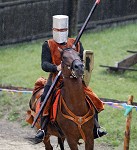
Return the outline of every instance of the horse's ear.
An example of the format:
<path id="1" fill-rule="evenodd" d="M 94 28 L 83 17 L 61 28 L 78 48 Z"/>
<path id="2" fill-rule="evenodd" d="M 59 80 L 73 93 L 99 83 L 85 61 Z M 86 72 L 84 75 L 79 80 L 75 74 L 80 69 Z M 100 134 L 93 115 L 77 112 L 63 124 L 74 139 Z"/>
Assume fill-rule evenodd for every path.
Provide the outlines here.
<path id="1" fill-rule="evenodd" d="M 63 51 L 64 50 L 58 47 L 58 49 L 62 54 Z"/>

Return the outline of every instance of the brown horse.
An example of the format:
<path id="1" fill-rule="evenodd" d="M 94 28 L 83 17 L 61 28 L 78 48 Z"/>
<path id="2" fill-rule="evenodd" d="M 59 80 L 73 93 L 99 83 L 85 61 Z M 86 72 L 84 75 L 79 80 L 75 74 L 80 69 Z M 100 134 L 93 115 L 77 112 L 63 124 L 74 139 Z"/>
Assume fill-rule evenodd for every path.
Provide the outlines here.
<path id="1" fill-rule="evenodd" d="M 90 105 L 90 103 L 84 91 L 84 83 L 82 78 L 84 73 L 84 66 L 79 56 L 79 53 L 74 50 L 70 48 L 63 50 L 60 49 L 62 62 L 61 63 L 62 69 L 63 85 L 61 89 L 60 88 L 60 93 L 61 93 L 59 97 L 57 109 L 56 121 L 62 134 L 58 134 L 60 133 L 54 128 L 53 124 L 49 123 L 47 133 L 44 140 L 45 148 L 45 149 L 49 150 L 53 149 L 50 143 L 49 137 L 52 135 L 59 137 L 59 140 L 63 138 L 63 142 L 65 138 L 66 139 L 71 150 L 78 150 L 79 139 L 83 139 L 85 142 L 85 150 L 93 150 L 94 148 L 94 138 L 93 134 L 94 122 L 94 109 L 92 105 Z M 35 102 L 31 101 L 31 104 Z"/>

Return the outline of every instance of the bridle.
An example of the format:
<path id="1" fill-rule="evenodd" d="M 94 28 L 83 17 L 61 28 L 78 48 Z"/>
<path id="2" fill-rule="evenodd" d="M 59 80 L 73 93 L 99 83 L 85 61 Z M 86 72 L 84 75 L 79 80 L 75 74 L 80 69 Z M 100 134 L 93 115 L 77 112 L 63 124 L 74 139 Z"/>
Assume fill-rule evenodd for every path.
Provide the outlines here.
<path id="1" fill-rule="evenodd" d="M 62 64 L 66 66 L 68 70 L 72 71 L 71 72 L 71 76 L 70 74 L 69 78 L 77 78 L 77 77 L 73 68 L 73 65 L 76 60 L 80 61 L 81 63 L 81 60 L 77 59 L 73 60 L 73 62 L 71 64 L 71 65 L 66 64 L 63 60 L 62 63 Z M 65 77 L 65 78 L 69 76 L 65 76 L 63 74 L 63 77 Z"/>
<path id="2" fill-rule="evenodd" d="M 83 62 L 81 60 L 76 58 L 76 59 L 73 60 L 71 64 L 67 64 L 65 61 L 64 59 L 63 61 L 63 57 L 61 63 L 63 67 L 63 65 L 66 66 L 67 69 L 70 70 L 71 74 L 69 76 L 62 74 L 63 78 L 77 78 L 76 73 L 75 75 L 75 71 L 73 67 L 75 62 L 76 61 Z M 66 49 L 64 50 L 63 49 L 63 54 L 64 52 L 65 51 L 68 49 Z M 84 68 L 84 65 L 83 66 Z"/>

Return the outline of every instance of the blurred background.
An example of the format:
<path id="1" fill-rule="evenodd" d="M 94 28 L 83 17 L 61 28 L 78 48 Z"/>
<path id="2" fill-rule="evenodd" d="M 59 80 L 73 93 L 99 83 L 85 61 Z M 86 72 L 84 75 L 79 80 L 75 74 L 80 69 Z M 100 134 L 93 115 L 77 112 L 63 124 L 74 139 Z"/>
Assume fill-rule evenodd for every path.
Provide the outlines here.
<path id="1" fill-rule="evenodd" d="M 93 0 L 0 0 L 0 45 L 4 45 L 7 44 L 33 40 L 47 37 L 51 36 L 52 26 L 52 16 L 54 15 L 61 14 L 68 15 L 70 19 L 69 24 L 70 22 L 69 36 L 76 35 L 79 29 L 80 29 L 89 13 L 89 12 L 95 1 Z M 103 28 L 110 27 L 130 23 L 137 22 L 137 0 L 102 0 L 98 6 L 98 12 L 94 13 L 91 20 L 90 20 L 86 29 L 97 29 L 99 30 Z"/>

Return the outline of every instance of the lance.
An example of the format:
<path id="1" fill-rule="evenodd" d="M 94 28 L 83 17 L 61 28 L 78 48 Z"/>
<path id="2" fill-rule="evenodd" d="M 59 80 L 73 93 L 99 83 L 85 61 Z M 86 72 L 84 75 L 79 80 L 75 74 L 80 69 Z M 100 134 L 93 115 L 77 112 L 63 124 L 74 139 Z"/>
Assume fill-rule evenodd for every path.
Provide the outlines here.
<path id="1" fill-rule="evenodd" d="M 75 40 L 73 44 L 72 48 L 76 48 L 75 47 L 79 41 L 87 25 L 89 21 L 97 6 L 100 2 L 100 0 L 96 0 L 93 6 L 90 11 L 88 16 L 85 21 L 81 29 L 78 34 L 78 35 Z"/>
<path id="2" fill-rule="evenodd" d="M 56 85 L 59 80 L 59 78 L 62 72 L 60 71 L 59 71 L 54 80 L 45 98 L 41 106 L 39 111 L 34 119 L 34 120 L 31 127 L 33 128 L 35 125 L 41 113 L 42 113 L 45 106 L 47 102 L 47 101 L 51 95 Z M 80 31 L 74 42 L 72 46 L 72 48 L 75 48 L 83 33 L 89 21 L 91 16 L 94 12 L 95 9 L 100 2 L 100 0 L 96 0 L 92 8 L 91 9 L 89 14 Z"/>

